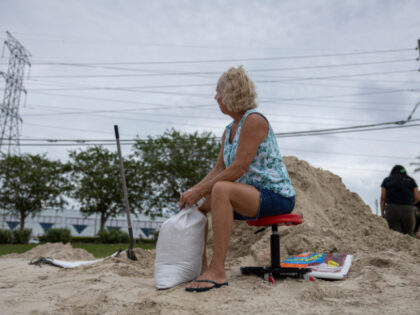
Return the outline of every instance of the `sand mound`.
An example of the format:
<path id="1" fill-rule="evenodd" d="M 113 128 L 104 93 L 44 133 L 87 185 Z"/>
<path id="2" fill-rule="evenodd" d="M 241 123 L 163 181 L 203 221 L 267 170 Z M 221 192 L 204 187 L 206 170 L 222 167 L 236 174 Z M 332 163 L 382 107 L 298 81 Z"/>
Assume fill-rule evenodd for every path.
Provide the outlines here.
<path id="1" fill-rule="evenodd" d="M 61 243 L 47 243 L 45 244 L 39 245 L 24 253 L 20 254 L 12 254 L 8 255 L 0 256 L 2 258 L 17 258 L 34 259 L 40 257 L 50 257 L 54 259 L 61 260 L 71 261 L 86 260 L 91 260 L 96 258 L 84 249 L 74 248 L 69 243 L 65 244 Z"/>

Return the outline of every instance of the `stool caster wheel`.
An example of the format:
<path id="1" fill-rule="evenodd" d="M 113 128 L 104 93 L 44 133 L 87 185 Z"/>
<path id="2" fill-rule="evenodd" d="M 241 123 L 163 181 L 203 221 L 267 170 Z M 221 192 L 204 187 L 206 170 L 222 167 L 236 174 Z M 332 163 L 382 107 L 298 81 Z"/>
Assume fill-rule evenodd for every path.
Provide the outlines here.
<path id="1" fill-rule="evenodd" d="M 272 284 L 274 284 L 275 281 L 274 278 L 271 273 L 265 273 L 264 276 L 264 280 L 271 283 Z"/>
<path id="2" fill-rule="evenodd" d="M 315 277 L 307 273 L 303 275 L 304 280 L 309 281 L 315 282 L 313 281 L 315 281 Z"/>

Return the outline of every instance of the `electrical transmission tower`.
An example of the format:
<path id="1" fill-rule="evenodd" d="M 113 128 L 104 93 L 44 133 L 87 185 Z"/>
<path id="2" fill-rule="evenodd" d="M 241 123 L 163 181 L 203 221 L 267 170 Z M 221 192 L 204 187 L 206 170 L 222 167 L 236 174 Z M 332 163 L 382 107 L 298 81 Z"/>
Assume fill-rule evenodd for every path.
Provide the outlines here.
<path id="1" fill-rule="evenodd" d="M 22 121 L 19 114 L 19 108 L 22 92 L 27 93 L 23 86 L 23 79 L 26 65 L 31 65 L 29 60 L 30 54 L 19 41 L 14 38 L 7 30 L 7 40 L 3 43 L 8 49 L 10 53 L 7 73 L 0 72 L 0 74 L 5 78 L 5 87 L 3 101 L 0 105 L 0 152 L 5 152 L 4 145 L 6 141 L 8 145 L 7 152 L 8 156 L 12 153 L 20 153 L 19 141 L 20 131 L 20 125 Z M 3 47 L 3 54 L 4 52 L 4 45 Z"/>

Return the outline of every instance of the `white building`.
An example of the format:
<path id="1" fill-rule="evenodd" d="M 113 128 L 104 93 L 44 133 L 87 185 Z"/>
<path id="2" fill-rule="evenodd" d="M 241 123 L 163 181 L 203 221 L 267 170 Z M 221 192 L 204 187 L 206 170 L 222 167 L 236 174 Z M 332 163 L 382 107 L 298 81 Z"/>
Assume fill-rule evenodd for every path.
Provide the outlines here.
<path id="1" fill-rule="evenodd" d="M 33 236 L 43 235 L 49 228 L 66 228 L 70 229 L 72 236 L 94 236 L 99 231 L 100 225 L 100 216 L 96 215 L 92 215 L 85 218 L 80 211 L 71 209 L 59 210 L 50 209 L 44 211 L 38 216 L 25 218 L 25 228 L 31 228 Z M 165 218 L 157 218 L 153 219 L 143 215 L 137 215 L 131 214 L 131 219 L 134 237 L 146 239 L 153 237 L 152 233 L 159 230 Z M 128 232 L 127 220 L 125 215 L 121 215 L 114 218 L 109 218 L 105 224 L 105 229 L 119 229 Z M 18 229 L 20 225 L 20 221 L 19 217 L 8 215 L 4 213 L 0 216 L 0 228 L 13 230 Z"/>

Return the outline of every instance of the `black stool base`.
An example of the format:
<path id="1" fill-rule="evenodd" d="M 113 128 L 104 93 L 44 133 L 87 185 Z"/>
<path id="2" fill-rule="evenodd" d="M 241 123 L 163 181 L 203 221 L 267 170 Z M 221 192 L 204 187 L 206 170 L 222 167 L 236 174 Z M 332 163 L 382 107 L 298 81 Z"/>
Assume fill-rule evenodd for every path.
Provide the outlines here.
<path id="1" fill-rule="evenodd" d="M 240 270 L 243 275 L 254 275 L 258 276 L 263 277 L 268 274 L 274 276 L 272 277 L 276 279 L 288 277 L 298 278 L 302 278 L 307 273 L 313 271 L 309 268 L 294 268 L 286 267 L 288 268 L 276 267 L 265 267 L 241 267 Z"/>

